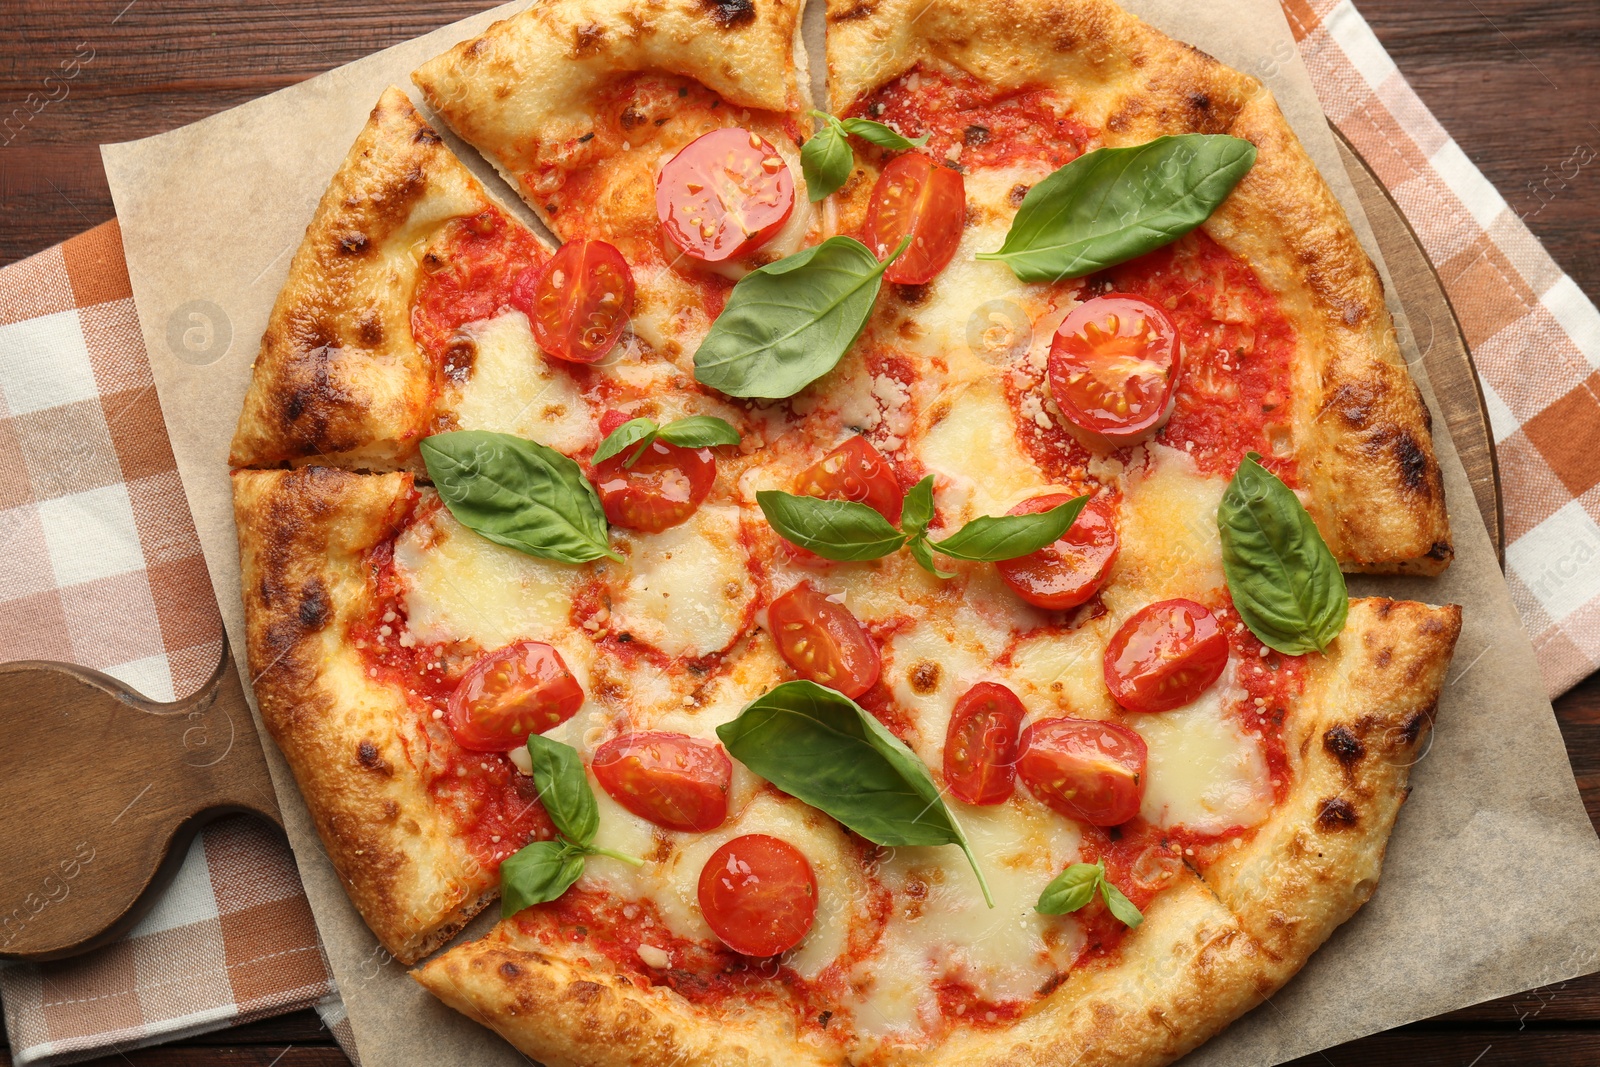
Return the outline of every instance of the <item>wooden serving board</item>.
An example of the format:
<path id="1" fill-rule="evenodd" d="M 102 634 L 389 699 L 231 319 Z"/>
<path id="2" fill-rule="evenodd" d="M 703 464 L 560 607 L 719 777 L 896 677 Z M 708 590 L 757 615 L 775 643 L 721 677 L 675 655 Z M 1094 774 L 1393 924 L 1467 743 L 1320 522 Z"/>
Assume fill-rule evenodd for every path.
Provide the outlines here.
<path id="1" fill-rule="evenodd" d="M 178 867 L 199 827 L 220 815 L 244 811 L 281 823 L 261 747 L 232 657 L 225 648 L 221 666 L 196 697 L 170 704 L 153 703 L 107 676 L 63 664 L 19 663 L 0 665 L 0 736 L 4 736 L 5 768 L 0 778 L 0 856 L 0 958 L 42 961 L 80 954 L 120 937 L 147 911 Z M 1442 285 L 1396 205 L 1360 158 L 1341 140 L 1345 161 L 1379 242 L 1486 525 L 1503 562 L 1503 526 L 1492 436 L 1470 356 Z"/>

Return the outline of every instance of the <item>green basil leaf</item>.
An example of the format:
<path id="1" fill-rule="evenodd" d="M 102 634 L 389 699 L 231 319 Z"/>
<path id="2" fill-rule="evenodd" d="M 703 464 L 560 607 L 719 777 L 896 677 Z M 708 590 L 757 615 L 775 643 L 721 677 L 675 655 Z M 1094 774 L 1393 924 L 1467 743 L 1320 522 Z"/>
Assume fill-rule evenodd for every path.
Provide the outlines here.
<path id="1" fill-rule="evenodd" d="M 721 418 L 701 415 L 687 417 L 670 422 L 660 428 L 658 438 L 684 448 L 704 448 L 728 445 L 737 445 L 742 438 L 734 427 Z"/>
<path id="2" fill-rule="evenodd" d="M 1252 452 L 1241 462 L 1220 503 L 1217 515 L 1224 571 L 1232 601 L 1249 630 L 1264 644 L 1290 656 L 1325 650 L 1344 627 L 1349 606 L 1345 579 L 1319 531 L 1295 494 L 1259 462 L 1259 455 Z"/>
<path id="3" fill-rule="evenodd" d="M 938 567 L 933 557 L 928 541 L 923 537 L 916 537 L 909 541 L 909 550 L 915 561 L 927 571 L 942 579 L 948 579 L 955 576 L 955 572 L 946 572 Z"/>
<path id="4" fill-rule="evenodd" d="M 924 535 L 934 513 L 933 484 L 933 476 L 929 475 L 917 483 L 905 495 L 902 508 L 901 529 L 908 538 L 917 539 Z"/>
<path id="5" fill-rule="evenodd" d="M 979 254 L 977 259 L 1005 261 L 1021 281 L 1036 282 L 1081 277 L 1157 249 L 1185 235 L 1205 221 L 1253 166 L 1258 151 L 1250 142 L 1225 135 L 1190 134 L 1162 137 L 1142 145 L 1091 151 L 1052 173 L 1028 191 L 999 251 Z"/>
<path id="6" fill-rule="evenodd" d="M 960 824 L 945 804 L 926 766 L 916 755 L 868 713 L 844 695 L 805 680 L 781 684 L 745 707 L 738 718 L 717 728 L 717 734 L 732 756 L 781 790 L 822 811 L 862 837 L 882 845 L 930 846 L 956 843 L 966 853 L 990 908 L 995 904 Z"/>
<path id="7" fill-rule="evenodd" d="M 788 398 L 836 366 L 864 327 L 880 289 L 883 271 L 903 252 L 910 238 L 881 263 L 865 245 L 850 237 L 839 236 L 753 271 L 737 283 L 694 357 L 696 380 L 733 397 L 767 399 Z"/>
<path id="8" fill-rule="evenodd" d="M 1044 512 L 1026 515 L 982 516 L 966 524 L 947 540 L 931 544 L 932 549 L 951 557 L 965 560 L 994 562 L 1015 558 L 1048 546 L 1065 534 L 1087 502 L 1088 497 L 1083 495 Z"/>
<path id="9" fill-rule="evenodd" d="M 502 902 L 502 916 L 508 918 L 530 906 L 558 899 L 582 874 L 585 864 L 583 852 L 566 842 L 555 840 L 531 843 L 503 861 L 500 867 L 500 886 Z"/>
<path id="10" fill-rule="evenodd" d="M 429 436 L 419 447 L 428 473 L 447 508 L 458 521 L 493 542 L 533 555 L 566 563 L 584 563 L 603 557 L 623 561 L 610 547 L 607 524 L 597 494 L 577 463 L 558 451 L 512 435 L 482 431 L 459 431 Z"/>
<path id="11" fill-rule="evenodd" d="M 775 491 L 759 491 L 757 501 L 768 522 L 782 537 L 827 559 L 838 561 L 859 561 L 879 558 L 898 550 L 907 539 L 877 511 L 861 503 L 842 500 L 827 500 Z"/>
<path id="12" fill-rule="evenodd" d="M 1036 911 L 1043 914 L 1060 915 L 1077 911 L 1087 905 L 1093 898 L 1096 888 L 1101 884 L 1104 871 L 1102 864 L 1077 863 L 1069 866 L 1052 880 L 1042 892 L 1036 905 Z"/>
<path id="13" fill-rule="evenodd" d="M 853 169 L 854 157 L 843 130 L 836 120 L 830 119 L 803 144 L 801 151 L 801 163 L 809 200 L 814 203 L 823 199 L 844 184 Z"/>
<path id="14" fill-rule="evenodd" d="M 610 433 L 601 443 L 592 457 L 592 462 L 597 464 L 618 454 L 635 444 L 640 444 L 644 447 L 659 434 L 660 428 L 649 418 L 636 418 L 626 422 Z"/>
<path id="15" fill-rule="evenodd" d="M 592 844 L 599 827 L 598 805 L 589 784 L 582 758 L 576 750 L 570 746 L 536 733 L 529 736 L 527 746 L 532 762 L 532 770 L 540 801 L 559 833 L 577 846 L 587 847 Z"/>
<path id="16" fill-rule="evenodd" d="M 927 143 L 930 135 L 926 133 L 915 139 L 908 139 L 883 123 L 863 118 L 850 118 L 842 121 L 841 126 L 845 132 L 860 137 L 877 146 L 892 150 L 901 151 L 923 146 Z"/>
<path id="17" fill-rule="evenodd" d="M 1142 913 L 1115 885 L 1102 876 L 1100 880 L 1100 891 L 1111 914 L 1129 928 L 1137 928 L 1143 921 Z"/>

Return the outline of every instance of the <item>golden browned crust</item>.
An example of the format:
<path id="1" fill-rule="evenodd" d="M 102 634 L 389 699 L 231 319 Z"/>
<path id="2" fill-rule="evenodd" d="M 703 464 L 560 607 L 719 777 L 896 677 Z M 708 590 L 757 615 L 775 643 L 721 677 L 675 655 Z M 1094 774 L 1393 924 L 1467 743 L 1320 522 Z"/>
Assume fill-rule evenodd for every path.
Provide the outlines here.
<path id="1" fill-rule="evenodd" d="M 388 88 L 321 200 L 269 319 L 229 456 L 232 467 L 267 467 L 314 462 L 383 470 L 416 465 L 416 444 L 426 434 L 433 411 L 436 369 L 412 339 L 410 312 L 418 271 L 409 249 L 448 219 L 475 215 L 493 206 L 482 187 L 422 119 L 401 89 Z"/>
<path id="2" fill-rule="evenodd" d="M 348 626 L 370 607 L 372 593 L 365 553 L 393 534 L 410 509 L 413 478 L 409 473 L 365 475 L 309 466 L 295 471 L 238 471 L 233 476 L 250 673 L 263 721 L 292 769 L 327 852 L 352 901 L 385 948 L 403 962 L 412 962 L 441 945 L 497 894 L 497 880 L 472 858 L 433 805 L 410 754 L 427 748 L 399 690 L 372 682 L 348 635 Z"/>
<path id="3" fill-rule="evenodd" d="M 1096 147 L 1139 144 L 1164 134 L 1227 133 L 1250 140 L 1261 150 L 1255 168 L 1203 228 L 1210 237 L 1251 264 L 1298 330 L 1298 357 L 1294 372 L 1294 449 L 1311 512 L 1335 554 L 1349 570 L 1435 574 L 1447 567 L 1453 552 L 1427 408 L 1404 368 L 1376 270 L 1354 236 L 1348 219 L 1262 84 L 1157 31 L 1105 0 L 828 0 L 830 99 L 837 112 L 919 63 L 965 71 L 995 90 L 1050 86 L 1069 102 L 1075 117 L 1101 133 Z M 849 185 L 841 218 L 858 218 L 871 188 L 870 179 Z"/>
<path id="4" fill-rule="evenodd" d="M 1460 608 L 1372 598 L 1351 601 L 1348 624 L 1324 657 L 1312 664 L 1304 692 L 1284 725 L 1292 782 L 1288 796 L 1245 847 L 1232 852 L 1205 872 L 1208 882 L 1244 925 L 1291 973 L 1370 897 L 1377 884 L 1388 838 L 1408 789 L 1409 772 L 1423 749 L 1461 624 Z"/>
<path id="5" fill-rule="evenodd" d="M 558 142 L 579 138 L 593 130 L 589 113 L 594 97 L 611 82 L 630 73 L 656 71 L 693 78 L 732 104 L 774 112 L 792 112 L 806 105 L 806 91 L 795 51 L 801 2 L 794 0 L 561 0 L 533 5 L 423 65 L 412 75 L 434 111 L 468 142 L 486 151 L 503 169 L 516 176 L 532 169 L 535 141 Z"/>

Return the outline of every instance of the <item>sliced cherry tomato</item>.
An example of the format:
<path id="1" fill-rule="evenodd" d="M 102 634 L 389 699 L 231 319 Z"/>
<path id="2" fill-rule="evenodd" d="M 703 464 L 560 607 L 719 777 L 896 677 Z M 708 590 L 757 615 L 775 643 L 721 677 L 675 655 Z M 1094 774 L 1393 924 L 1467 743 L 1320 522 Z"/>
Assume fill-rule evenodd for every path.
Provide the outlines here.
<path id="1" fill-rule="evenodd" d="M 1127 822 L 1139 812 L 1148 757 L 1145 741 L 1135 731 L 1117 722 L 1060 717 L 1036 721 L 1023 732 L 1018 773 L 1033 795 L 1061 814 L 1098 826 L 1114 826 Z"/>
<path id="2" fill-rule="evenodd" d="M 598 781 L 610 796 L 635 815 L 668 829 L 697 832 L 713 830 L 725 821 L 732 769 L 731 761 L 720 745 L 675 733 L 645 732 L 622 735 L 601 745 L 594 754 L 592 769 Z"/>
<path id="3" fill-rule="evenodd" d="M 691 258 L 717 264 L 753 251 L 773 237 L 790 217 L 795 201 L 793 177 L 784 161 L 770 143 L 747 129 L 732 127 L 712 131 L 691 142 L 661 168 L 656 185 L 656 203 L 659 220 L 668 239 Z"/>
<path id="4" fill-rule="evenodd" d="M 904 495 L 893 469 L 888 460 L 864 438 L 858 435 L 850 438 L 800 473 L 795 484 L 795 494 L 825 499 L 847 500 L 863 503 L 877 511 L 893 524 L 900 522 Z"/>
<path id="5" fill-rule="evenodd" d="M 509 303 L 528 315 L 536 342 L 545 353 L 563 360 L 588 364 L 604 358 L 616 343 L 631 314 L 635 288 L 631 272 L 620 251 L 611 244 L 595 240 L 567 241 L 544 266 L 523 271 L 513 284 Z"/>
<path id="6" fill-rule="evenodd" d="M 1170 317 L 1160 306 L 1139 297 L 1114 294 L 1094 298 L 1074 309 L 1060 325 L 1052 341 L 1048 364 L 1048 377 L 1051 394 L 1066 421 L 1065 427 L 1091 449 L 1107 450 L 1139 443 L 1157 432 L 1171 416 L 1180 368 L 1179 335 Z"/>
<path id="7" fill-rule="evenodd" d="M 953 796 L 966 803 L 976 805 L 997 805 L 1009 800 L 1013 792 L 1025 710 L 1018 697 L 1007 687 L 997 683 L 983 682 L 976 684 L 957 700 L 949 723 L 943 758 L 944 778 Z"/>
<path id="8" fill-rule="evenodd" d="M 881 664 L 878 648 L 848 608 L 827 599 L 803 581 L 773 601 L 768 610 L 769 626 L 780 653 L 788 664 L 803 678 L 833 689 L 853 699 L 870 689 L 880 676 Z"/>
<path id="9" fill-rule="evenodd" d="M 1202 605 L 1184 598 L 1153 603 L 1132 615 L 1114 635 L 1104 655 L 1103 670 L 1106 683 L 1117 703 L 1128 710 L 1153 713 L 1169 710 L 1192 702 L 1221 675 L 1229 659 L 1228 641 L 1212 613 Z"/>
<path id="10" fill-rule="evenodd" d="M 909 233 L 912 239 L 905 252 L 885 270 L 884 278 L 893 283 L 922 284 L 929 282 L 948 264 L 957 249 L 966 221 L 966 204 L 963 178 L 957 170 L 937 164 L 925 155 L 909 152 L 893 159 L 883 170 L 873 190 L 865 225 L 866 243 L 880 260 L 892 253 Z"/>
<path id="11" fill-rule="evenodd" d="M 584 692 L 554 647 L 542 642 L 521 639 L 480 658 L 462 678 L 448 700 L 445 723 L 461 747 L 475 751 L 508 751 L 526 743 L 529 734 L 544 732 L 571 718 L 583 703 Z"/>
<path id="12" fill-rule="evenodd" d="M 716 478 L 716 460 L 711 448 L 689 449 L 658 440 L 651 442 L 631 466 L 627 465 L 638 450 L 637 444 L 595 465 L 590 473 L 609 523 L 642 532 L 658 532 L 686 521 L 710 493 Z M 607 411 L 600 424 L 603 433 L 608 433 L 627 419 L 619 413 Z"/>
<path id="13" fill-rule="evenodd" d="M 1097 497 L 1088 503 L 1061 539 L 1051 545 L 1024 556 L 998 562 L 996 566 L 1004 580 L 1027 603 L 1049 610 L 1063 610 L 1083 604 L 1100 589 L 1109 574 L 1117 554 L 1119 543 L 1111 507 L 1104 497 Z M 1012 515 L 1040 513 L 1073 499 L 1066 494 L 1051 494 L 1027 499 L 1009 510 Z"/>
<path id="14" fill-rule="evenodd" d="M 702 913 L 715 934 L 733 951 L 750 956 L 772 956 L 794 947 L 806 936 L 814 922 L 818 892 L 815 877 L 807 858 L 791 844 L 771 836 L 755 834 L 734 838 L 717 849 L 706 862 L 698 882 L 698 898 Z"/>

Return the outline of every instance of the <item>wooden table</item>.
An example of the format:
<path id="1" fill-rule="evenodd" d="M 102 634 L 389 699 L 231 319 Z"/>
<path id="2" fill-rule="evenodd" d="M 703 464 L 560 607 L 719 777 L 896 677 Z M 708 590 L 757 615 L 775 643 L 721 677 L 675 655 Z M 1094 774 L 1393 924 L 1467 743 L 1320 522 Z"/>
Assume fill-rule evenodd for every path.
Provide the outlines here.
<path id="1" fill-rule="evenodd" d="M 486 8 L 484 0 L 437 0 L 427 5 L 378 0 L 277 0 L 220 4 L 193 0 L 5 0 L 7 43 L 0 58 L 0 264 L 12 262 L 113 216 L 97 144 L 132 139 L 183 125 Z M 1578 149 L 1600 144 L 1600 7 L 1591 0 L 1492 0 L 1361 0 L 1359 7 L 1424 100 L 1587 294 L 1600 297 L 1600 166 L 1562 178 L 1562 164 Z M 1307 1057 L 1296 1065 L 1448 1064 L 1463 1067 L 1576 1067 L 1600 1063 L 1600 975 L 1459 1011 Z M 96 1067 L 204 1064 L 333 1067 L 347 1062 L 310 1011 L 95 1062 Z M 1600 823 L 1600 675 L 1556 701 L 1556 709 L 1591 817 Z M 80 69 L 71 80 L 59 81 L 63 61 L 77 59 Z M 0 1048 L 0 1067 L 10 1067 L 10 1057 Z"/>

